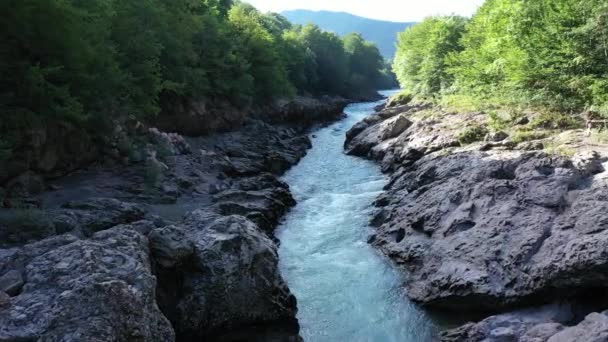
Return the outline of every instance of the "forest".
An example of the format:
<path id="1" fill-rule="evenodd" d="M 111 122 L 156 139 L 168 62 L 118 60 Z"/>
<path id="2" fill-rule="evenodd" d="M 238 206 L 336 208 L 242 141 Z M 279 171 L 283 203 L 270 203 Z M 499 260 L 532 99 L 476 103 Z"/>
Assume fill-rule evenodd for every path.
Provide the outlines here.
<path id="1" fill-rule="evenodd" d="M 400 34 L 394 68 L 401 84 L 415 96 L 446 105 L 476 109 L 500 108 L 512 110 L 535 109 L 551 113 L 560 113 L 566 125 L 569 121 L 566 116 L 585 112 L 608 117 L 608 3 L 603 0 L 487 0 L 471 19 L 455 16 L 431 17 Z"/>
<path id="2" fill-rule="evenodd" d="M 22 130 L 49 122 L 56 122 L 97 132 L 114 119 L 129 115 L 143 120 L 157 115 L 176 98 L 211 98 L 224 100 L 241 107 L 283 96 L 328 94 L 348 97 L 357 95 L 361 91 L 387 86 L 391 82 L 389 68 L 376 47 L 355 33 L 342 38 L 313 25 L 293 26 L 283 17 L 274 13 L 263 14 L 250 5 L 230 0 L 5 0 L 0 3 L 3 19 L 0 24 L 0 109 L 0 158 L 6 158 Z"/>

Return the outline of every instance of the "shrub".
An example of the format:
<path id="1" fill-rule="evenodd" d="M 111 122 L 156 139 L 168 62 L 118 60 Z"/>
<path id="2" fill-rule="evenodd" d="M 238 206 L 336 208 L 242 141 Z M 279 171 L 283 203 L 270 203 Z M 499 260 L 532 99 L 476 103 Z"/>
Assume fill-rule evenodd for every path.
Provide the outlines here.
<path id="1" fill-rule="evenodd" d="M 388 100 L 387 107 L 393 107 L 403 105 L 405 105 L 409 103 L 413 100 L 413 96 L 410 92 L 406 91 L 404 91 L 392 97 Z"/>
<path id="2" fill-rule="evenodd" d="M 512 137 L 512 141 L 516 143 L 520 143 L 522 142 L 536 140 L 543 139 L 549 136 L 549 133 L 545 131 L 522 130 L 521 130 L 517 130 L 513 135 Z"/>
<path id="3" fill-rule="evenodd" d="M 474 142 L 483 140 L 484 136 L 488 133 L 487 129 L 483 126 L 479 125 L 474 125 L 467 128 L 459 134 L 458 134 L 457 138 L 461 145 L 465 145 L 470 144 Z"/>
<path id="4" fill-rule="evenodd" d="M 579 119 L 572 115 L 562 113 L 548 112 L 544 112 L 536 118 L 531 122 L 531 128 L 554 129 L 568 129 L 577 128 L 581 127 L 581 123 Z"/>

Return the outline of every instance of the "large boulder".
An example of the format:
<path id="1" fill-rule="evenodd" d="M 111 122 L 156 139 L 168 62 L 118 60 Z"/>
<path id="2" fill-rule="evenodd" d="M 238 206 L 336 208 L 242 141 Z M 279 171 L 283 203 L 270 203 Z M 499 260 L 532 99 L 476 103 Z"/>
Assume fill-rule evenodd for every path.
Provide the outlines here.
<path id="1" fill-rule="evenodd" d="M 295 319 L 296 309 L 296 301 L 283 280 L 278 269 L 278 258 L 276 245 L 250 221 L 240 216 L 220 217 L 201 231 L 200 227 L 190 227 L 195 245 L 195 256 L 191 271 L 183 274 L 183 294 L 177 306 L 177 315 L 174 319 L 180 337 L 186 339 L 198 339 L 225 334 L 249 326 L 275 324 L 298 327 Z"/>
<path id="2" fill-rule="evenodd" d="M 156 280 L 151 271 L 146 237 L 129 228 L 115 228 L 97 233 L 87 240 L 78 240 L 58 246 L 43 253 L 22 261 L 25 283 L 21 292 L 0 307 L 0 341 L 32 340 L 60 341 L 174 341 L 174 333 L 169 323 L 156 304 Z M 2 261 L 18 266 L 13 258 L 3 257 Z"/>

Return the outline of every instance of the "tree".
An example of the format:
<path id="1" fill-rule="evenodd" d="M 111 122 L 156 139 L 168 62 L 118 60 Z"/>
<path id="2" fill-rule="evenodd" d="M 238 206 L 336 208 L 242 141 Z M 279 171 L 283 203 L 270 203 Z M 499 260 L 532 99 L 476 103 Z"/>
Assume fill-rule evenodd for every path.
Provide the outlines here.
<path id="1" fill-rule="evenodd" d="M 441 92 L 450 87 L 453 81 L 453 76 L 449 73 L 447 60 L 450 55 L 458 52 L 462 49 L 459 43 L 467 22 L 466 18 L 455 16 L 446 17 L 431 17 L 408 29 L 399 35 L 397 53 L 393 67 L 402 86 L 413 92 L 423 96 L 439 96 Z"/>

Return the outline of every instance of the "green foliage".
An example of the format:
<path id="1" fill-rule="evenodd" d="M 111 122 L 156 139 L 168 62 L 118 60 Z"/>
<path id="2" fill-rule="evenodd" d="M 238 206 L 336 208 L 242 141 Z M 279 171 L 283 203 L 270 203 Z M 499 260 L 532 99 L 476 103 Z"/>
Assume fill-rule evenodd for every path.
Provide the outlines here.
<path id="1" fill-rule="evenodd" d="M 24 132 L 34 127 L 47 127 L 49 123 L 67 125 L 102 135 L 112 128 L 115 121 L 131 115 L 140 120 L 151 118 L 162 110 L 168 114 L 177 100 L 205 98 L 227 100 L 236 105 L 265 102 L 274 97 L 310 94 L 351 95 L 356 87 L 374 91 L 390 75 L 376 47 L 357 35 L 351 35 L 344 40 L 313 25 L 294 27 L 279 14 L 263 14 L 250 5 L 228 0 L 6 0 L 0 3 L 3 19 L 0 23 L 0 135 L 4 143 L 0 147 L 0 158 L 5 157 L 10 149 L 19 145 Z"/>
<path id="2" fill-rule="evenodd" d="M 414 99 L 413 94 L 406 90 L 404 90 L 398 94 L 389 98 L 387 105 L 388 107 L 392 107 L 401 105 L 405 105 L 409 103 Z"/>
<path id="3" fill-rule="evenodd" d="M 530 124 L 531 128 L 546 129 L 566 129 L 579 128 L 582 126 L 580 121 L 572 115 L 562 113 L 552 112 L 546 111 L 548 112 L 544 112 L 533 120 Z"/>
<path id="4" fill-rule="evenodd" d="M 448 72 L 448 56 L 461 50 L 459 40 L 465 28 L 467 22 L 464 18 L 455 16 L 447 17 L 431 17 L 408 29 L 399 35 L 397 53 L 393 67 L 402 87 L 422 96 L 438 96 L 443 91 L 449 88 L 453 81 L 453 77 Z"/>
<path id="5" fill-rule="evenodd" d="M 527 141 L 537 140 L 546 138 L 549 136 L 549 132 L 545 131 L 538 131 L 526 129 L 522 129 L 518 130 L 513 133 L 511 138 L 514 143 L 519 143 Z"/>
<path id="6" fill-rule="evenodd" d="M 458 134 L 457 138 L 461 145 L 466 145 L 475 142 L 483 140 L 483 139 L 488 132 L 486 128 L 481 125 L 476 124 L 468 127 L 459 134 Z"/>
<path id="7" fill-rule="evenodd" d="M 520 0 L 487 0 L 467 24 L 463 26 L 455 23 L 453 17 L 430 18 L 401 34 L 395 69 L 402 85 L 416 94 L 425 96 L 441 94 L 441 102 L 461 104 L 479 109 L 528 107 L 544 112 L 574 113 L 592 109 L 606 116 L 608 111 L 608 3 L 602 0 L 540 0 L 536 1 Z M 539 127 L 563 128 L 576 126 L 571 117 L 550 115 L 537 123 Z"/>

